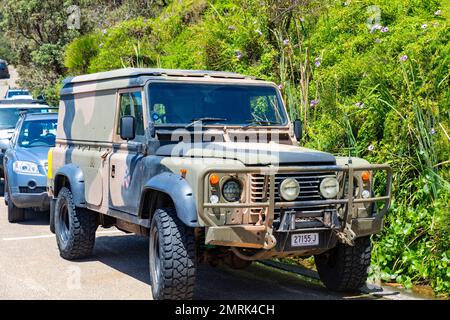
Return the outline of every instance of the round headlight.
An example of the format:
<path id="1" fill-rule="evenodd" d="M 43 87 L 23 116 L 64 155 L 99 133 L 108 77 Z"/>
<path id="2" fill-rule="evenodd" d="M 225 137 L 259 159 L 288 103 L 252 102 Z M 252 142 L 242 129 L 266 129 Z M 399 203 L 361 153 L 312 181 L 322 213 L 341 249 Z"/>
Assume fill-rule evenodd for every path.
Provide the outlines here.
<path id="1" fill-rule="evenodd" d="M 339 191 L 339 183 L 337 179 L 333 177 L 330 177 L 323 179 L 320 185 L 320 191 L 323 197 L 327 199 L 333 198 L 336 197 Z"/>
<path id="2" fill-rule="evenodd" d="M 295 200 L 299 196 L 300 190 L 300 186 L 297 180 L 292 178 L 287 178 L 282 181 L 279 188 L 280 188 L 280 194 L 283 199 L 287 201 L 291 201 Z"/>
<path id="3" fill-rule="evenodd" d="M 226 201 L 230 202 L 234 202 L 239 200 L 241 196 L 242 191 L 242 187 L 240 182 L 234 179 L 230 179 L 224 183 L 222 187 L 222 194 Z"/>

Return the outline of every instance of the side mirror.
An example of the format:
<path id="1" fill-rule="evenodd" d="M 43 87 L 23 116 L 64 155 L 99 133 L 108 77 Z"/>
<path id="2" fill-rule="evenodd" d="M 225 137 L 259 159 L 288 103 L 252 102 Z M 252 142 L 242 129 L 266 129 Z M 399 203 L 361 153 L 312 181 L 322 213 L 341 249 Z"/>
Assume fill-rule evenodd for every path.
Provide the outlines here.
<path id="1" fill-rule="evenodd" d="M 302 138 L 302 124 L 301 120 L 297 119 L 293 122 L 293 126 L 294 134 L 297 140 L 300 141 Z"/>
<path id="2" fill-rule="evenodd" d="M 126 140 L 134 140 L 135 138 L 135 118 L 132 116 L 122 116 L 120 120 L 120 129 L 119 127 L 120 135 L 121 139 Z"/>

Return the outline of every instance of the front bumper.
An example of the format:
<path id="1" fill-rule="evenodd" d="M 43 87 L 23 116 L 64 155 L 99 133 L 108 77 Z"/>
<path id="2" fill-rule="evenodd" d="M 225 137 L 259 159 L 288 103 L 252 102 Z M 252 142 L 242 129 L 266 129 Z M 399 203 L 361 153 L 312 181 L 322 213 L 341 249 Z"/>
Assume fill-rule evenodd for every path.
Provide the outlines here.
<path id="1" fill-rule="evenodd" d="M 208 176 L 212 173 L 231 173 L 224 169 L 206 171 L 202 177 L 201 183 L 205 186 L 200 195 L 201 202 L 199 211 L 207 225 L 205 237 L 206 244 L 246 248 L 273 250 L 279 252 L 318 250 L 331 248 L 342 235 L 350 234 L 354 237 L 366 236 L 381 231 L 383 224 L 383 218 L 390 206 L 392 177 L 391 168 L 387 165 L 372 165 L 356 166 L 350 165 L 339 165 L 315 167 L 310 166 L 274 167 L 256 167 L 240 169 L 232 172 L 238 174 L 263 174 L 267 182 L 265 186 L 268 196 L 264 202 L 252 203 L 253 202 L 219 203 L 214 204 L 209 202 Z M 275 174 L 284 173 L 330 172 L 341 172 L 347 184 L 347 193 L 338 199 L 307 201 L 275 202 Z M 339 209 L 339 223 L 331 223 L 325 227 L 297 228 L 295 221 L 297 214 L 302 214 L 301 207 L 331 205 Z M 386 183 L 384 195 L 370 198 L 357 198 L 353 197 L 355 187 L 353 182 L 354 172 L 371 171 L 384 171 L 386 175 Z M 253 225 L 218 225 L 210 216 L 212 209 L 229 209 L 242 208 L 263 208 L 259 224 Z M 291 248 L 288 240 L 292 234 L 306 233 L 317 232 L 320 238 L 319 246 L 312 248 Z M 375 209 L 372 216 L 362 218 L 358 216 L 358 206 L 371 203 L 377 205 L 373 208 L 378 208 L 382 203 L 382 209 Z M 273 225 L 275 209 L 283 211 L 282 223 L 275 229 Z M 337 213 L 330 212 L 331 220 L 336 221 Z M 295 207 L 298 212 L 293 212 Z"/>
<path id="2" fill-rule="evenodd" d="M 38 208 L 42 210 L 48 210 L 50 202 L 49 201 L 49 196 L 47 192 L 41 193 L 13 193 L 9 196 L 12 201 L 14 205 L 20 208 Z"/>

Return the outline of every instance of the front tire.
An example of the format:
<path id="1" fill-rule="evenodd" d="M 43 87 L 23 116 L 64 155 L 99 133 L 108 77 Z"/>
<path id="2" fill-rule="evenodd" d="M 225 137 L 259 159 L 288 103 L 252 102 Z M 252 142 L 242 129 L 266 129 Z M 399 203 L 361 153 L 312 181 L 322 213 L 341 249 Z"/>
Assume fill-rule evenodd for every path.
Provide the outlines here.
<path id="1" fill-rule="evenodd" d="M 56 238 L 61 257 L 70 260 L 85 258 L 91 255 L 95 244 L 95 233 L 98 225 L 96 215 L 88 210 L 83 208 L 76 207 L 73 201 L 73 197 L 71 191 L 65 187 L 60 190 L 55 206 L 55 230 Z"/>
<path id="2" fill-rule="evenodd" d="M 14 223 L 23 221 L 25 218 L 25 212 L 23 208 L 20 208 L 16 207 L 11 199 L 9 199 L 8 202 L 8 220 L 10 223 Z"/>
<path id="3" fill-rule="evenodd" d="M 192 299 L 194 290 L 196 271 L 196 258 L 194 229 L 186 226 L 178 219 L 175 209 L 171 208 L 166 208 L 162 209 L 157 209 L 153 217 L 150 230 L 149 260 L 152 292 L 154 300 L 183 300 Z"/>
<path id="4" fill-rule="evenodd" d="M 339 243 L 335 248 L 319 255 L 315 256 L 315 263 L 321 280 L 328 289 L 335 291 L 347 292 L 356 291 L 366 284 L 371 257 L 370 237 L 362 237 L 354 240 L 355 246 L 350 246 Z"/>

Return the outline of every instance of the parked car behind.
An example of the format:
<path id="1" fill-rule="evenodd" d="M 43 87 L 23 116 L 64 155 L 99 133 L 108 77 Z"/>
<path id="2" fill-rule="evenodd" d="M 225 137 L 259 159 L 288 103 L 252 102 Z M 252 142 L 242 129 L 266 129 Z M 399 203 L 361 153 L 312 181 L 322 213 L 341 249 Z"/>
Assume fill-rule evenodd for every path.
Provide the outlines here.
<path id="1" fill-rule="evenodd" d="M 8 78 L 10 77 L 8 69 L 8 65 L 6 61 L 0 59 L 0 79 L 4 78 Z"/>
<path id="2" fill-rule="evenodd" d="M 8 218 L 9 222 L 16 222 L 24 220 L 24 208 L 33 208 L 43 211 L 49 209 L 49 199 L 46 190 L 47 176 L 47 157 L 49 148 L 55 146 L 55 141 L 57 122 L 57 113 L 29 113 L 23 112 L 18 122 L 16 129 L 10 143 L 10 147 L 6 152 L 4 157 L 5 179 L 5 202 L 8 206 Z"/>
<path id="3" fill-rule="evenodd" d="M 29 91 L 25 89 L 23 89 L 9 88 L 6 93 L 4 98 L 6 99 L 10 99 L 14 100 L 18 99 L 27 100 L 33 100 L 33 97 Z"/>
<path id="4" fill-rule="evenodd" d="M 32 110 L 35 112 L 49 112 L 49 106 L 44 103 L 44 102 L 36 100 L 0 100 L 0 178 L 4 178 L 3 161 L 3 157 L 6 150 L 9 146 L 12 135 L 17 122 L 21 111 Z"/>

